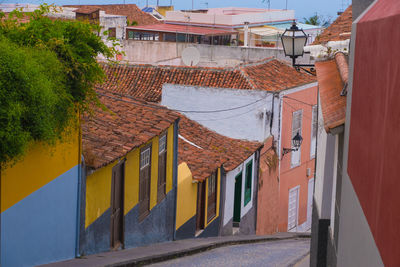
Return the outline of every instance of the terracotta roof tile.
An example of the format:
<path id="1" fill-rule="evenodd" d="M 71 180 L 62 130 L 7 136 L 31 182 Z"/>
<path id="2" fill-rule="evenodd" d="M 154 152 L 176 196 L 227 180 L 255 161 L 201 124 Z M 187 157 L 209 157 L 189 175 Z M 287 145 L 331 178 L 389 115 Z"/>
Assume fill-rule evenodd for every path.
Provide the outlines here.
<path id="1" fill-rule="evenodd" d="M 254 89 L 272 91 L 278 91 L 314 82 L 316 81 L 315 77 L 304 72 L 299 72 L 284 62 L 274 59 L 267 60 L 253 64 L 243 65 L 237 68 L 215 68 L 195 67 L 173 66 L 131 65 L 118 65 L 114 66 L 104 65 L 104 70 L 108 78 L 106 82 L 98 87 L 103 90 L 131 96 L 140 99 L 153 102 L 159 102 L 161 99 L 162 87 L 164 83 L 187 85 L 210 87 L 240 89 Z"/>
<path id="2" fill-rule="evenodd" d="M 210 176 L 217 168 L 223 165 L 225 170 L 231 171 L 253 154 L 257 150 L 262 147 L 261 143 L 229 138 L 216 133 L 210 130 L 196 122 L 189 119 L 183 115 L 180 115 L 179 132 L 184 139 L 180 138 L 179 143 L 179 151 L 178 153 L 179 163 L 186 162 L 192 172 L 194 180 L 203 180 Z"/>
<path id="3" fill-rule="evenodd" d="M 324 44 L 330 41 L 337 41 L 350 39 L 351 34 L 352 16 L 352 6 L 350 5 L 330 26 L 323 31 L 321 35 L 318 36 L 312 44 L 313 45 Z"/>
<path id="4" fill-rule="evenodd" d="M 86 164 L 90 167 L 97 169 L 108 164 L 125 155 L 136 147 L 140 146 L 161 133 L 169 127 L 174 121 L 178 119 L 178 114 L 158 105 L 135 100 L 117 95 L 106 93 L 99 91 L 103 95 L 99 95 L 100 102 L 106 106 L 109 110 L 105 111 L 98 107 L 94 107 L 94 114 L 84 116 L 82 126 L 82 134 L 83 152 Z"/>
<path id="5" fill-rule="evenodd" d="M 206 68 L 175 66 L 162 66 L 140 65 L 120 65 L 112 67 L 104 65 L 105 72 L 108 78 L 106 82 L 98 87 L 104 90 L 129 95 L 136 98 L 143 99 L 147 101 L 157 102 L 161 100 L 162 85 L 166 83 L 188 85 L 194 85 L 212 87 L 247 89 L 252 89 L 249 83 L 241 74 L 239 70 L 216 68 Z"/>
<path id="6" fill-rule="evenodd" d="M 318 79 L 319 88 L 321 104 L 325 130 L 328 132 L 332 129 L 341 125 L 345 122 L 346 104 L 346 97 L 341 95 L 342 90 L 346 84 L 342 79 L 340 74 L 336 60 L 332 58 L 332 60 L 320 62 L 316 62 L 317 79 Z"/>
<path id="7" fill-rule="evenodd" d="M 136 21 L 140 25 L 149 25 L 161 23 L 158 20 L 149 14 L 140 10 L 135 4 L 110 4 L 108 5 L 64 5 L 65 7 L 90 8 L 98 8 L 101 10 L 106 12 L 106 14 L 118 15 L 127 16 L 127 20 L 130 22 Z"/>
<path id="8" fill-rule="evenodd" d="M 254 88 L 261 90 L 272 91 L 279 91 L 295 87 L 314 82 L 316 81 L 315 77 L 302 71 L 298 71 L 294 68 L 285 62 L 275 59 L 269 59 L 253 64 L 245 65 L 241 67 L 241 69 L 245 76 L 248 77 Z"/>
<path id="9" fill-rule="evenodd" d="M 99 10 L 99 8 L 95 6 L 83 6 L 79 8 L 74 11 L 75 13 L 90 14 Z"/>

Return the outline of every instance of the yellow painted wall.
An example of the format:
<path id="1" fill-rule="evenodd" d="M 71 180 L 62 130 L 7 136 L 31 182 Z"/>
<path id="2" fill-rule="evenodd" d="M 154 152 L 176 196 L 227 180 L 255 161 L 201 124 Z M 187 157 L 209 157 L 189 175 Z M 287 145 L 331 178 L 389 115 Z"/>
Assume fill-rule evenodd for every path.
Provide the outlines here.
<path id="1" fill-rule="evenodd" d="M 172 11 L 174 10 L 174 6 L 159 6 L 157 9 L 157 10 L 162 16 L 166 16 L 166 12 L 168 11 Z"/>
<path id="2" fill-rule="evenodd" d="M 186 163 L 181 163 L 178 167 L 178 174 L 177 197 L 176 224 L 176 229 L 178 229 L 191 218 L 196 215 L 197 199 L 197 183 L 192 183 L 193 179 L 192 178 L 192 174 L 189 168 Z"/>
<path id="3" fill-rule="evenodd" d="M 152 144 L 151 165 L 151 175 L 150 204 L 150 211 L 157 203 L 157 193 L 158 185 L 157 187 L 158 177 L 158 160 L 159 142 L 159 138 L 158 136 L 152 139 Z"/>
<path id="4" fill-rule="evenodd" d="M 157 194 L 158 164 L 158 148 L 159 137 L 157 136 L 147 143 L 128 153 L 125 158 L 125 175 L 124 179 L 125 183 L 124 192 L 124 215 L 125 215 L 138 204 L 139 198 L 140 149 L 152 142 L 151 179 L 150 204 L 150 209 L 157 205 Z M 96 171 L 87 177 L 86 186 L 86 214 L 85 227 L 87 227 L 103 214 L 111 206 L 111 190 L 112 168 L 116 165 L 117 161 Z M 173 177 L 173 136 L 174 126 L 172 125 L 168 128 L 167 153 L 167 173 L 166 180 L 167 193 L 172 189 Z"/>
<path id="5" fill-rule="evenodd" d="M 217 218 L 219 217 L 220 201 L 220 195 L 221 177 L 221 169 L 219 168 L 217 172 L 217 190 L 216 209 L 216 216 L 209 222 L 207 222 L 208 217 L 207 219 L 208 200 L 208 185 L 209 179 L 206 179 L 206 188 L 205 207 L 205 228 Z"/>
<path id="6" fill-rule="evenodd" d="M 140 149 L 136 149 L 128 154 L 126 158 L 125 167 L 125 191 L 124 212 L 125 216 L 134 206 L 138 204 L 139 198 L 139 176 L 140 170 L 139 172 Z"/>
<path id="7" fill-rule="evenodd" d="M 166 193 L 167 193 L 172 190 L 173 182 L 173 165 L 174 145 L 174 125 L 171 125 L 168 130 L 167 135 L 167 166 L 166 171 L 167 169 L 166 184 Z"/>
<path id="8" fill-rule="evenodd" d="M 54 146 L 41 143 L 33 143 L 24 157 L 14 165 L 1 171 L 1 213 L 18 202 L 66 172 L 80 163 L 80 140 L 79 131 L 77 130 L 66 135 L 61 142 L 57 142 Z"/>
<path id="9" fill-rule="evenodd" d="M 118 163 L 116 161 L 96 171 L 87 177 L 86 182 L 86 200 L 85 223 L 85 228 L 86 228 L 105 212 L 110 206 L 111 198 L 112 168 Z"/>

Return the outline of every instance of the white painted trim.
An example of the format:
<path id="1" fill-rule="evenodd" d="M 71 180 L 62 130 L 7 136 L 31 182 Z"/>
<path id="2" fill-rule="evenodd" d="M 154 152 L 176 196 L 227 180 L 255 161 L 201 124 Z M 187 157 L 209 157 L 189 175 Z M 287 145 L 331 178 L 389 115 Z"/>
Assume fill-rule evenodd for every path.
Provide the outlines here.
<path id="1" fill-rule="evenodd" d="M 188 140 L 186 138 L 179 134 L 178 137 L 189 144 L 203 150 L 203 148 Z"/>

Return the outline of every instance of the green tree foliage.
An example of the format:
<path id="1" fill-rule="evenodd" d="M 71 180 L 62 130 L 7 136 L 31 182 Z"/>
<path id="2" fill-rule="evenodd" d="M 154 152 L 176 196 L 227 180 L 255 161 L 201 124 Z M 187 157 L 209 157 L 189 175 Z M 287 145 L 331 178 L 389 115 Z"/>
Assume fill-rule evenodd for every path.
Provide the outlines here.
<path id="1" fill-rule="evenodd" d="M 94 85 L 103 81 L 104 75 L 101 67 L 96 60 L 98 53 L 109 57 L 113 56 L 114 51 L 108 48 L 95 33 L 97 25 L 77 21 L 55 20 L 43 15 L 50 9 L 47 5 L 29 15 L 29 22 L 20 24 L 19 20 L 23 14 L 19 12 L 13 12 L 7 17 L 0 13 L 0 27 L 0 164 L 3 165 L 13 161 L 23 155 L 31 141 L 43 141 L 47 143 L 52 143 L 61 137 L 63 132 L 69 127 L 76 117 L 77 113 L 87 109 L 92 102 L 97 100 Z"/>
<path id="2" fill-rule="evenodd" d="M 327 18 L 324 17 L 315 13 L 316 14 L 308 18 L 303 18 L 304 23 L 307 24 L 311 25 L 327 27 L 331 24 L 331 20 L 329 17 Z"/>

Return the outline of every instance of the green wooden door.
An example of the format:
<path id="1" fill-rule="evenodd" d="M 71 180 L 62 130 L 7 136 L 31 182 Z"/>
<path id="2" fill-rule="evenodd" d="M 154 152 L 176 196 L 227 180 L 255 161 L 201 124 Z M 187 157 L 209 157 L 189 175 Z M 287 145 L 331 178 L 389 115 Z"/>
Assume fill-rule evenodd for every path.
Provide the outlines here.
<path id="1" fill-rule="evenodd" d="M 242 184 L 242 172 L 240 172 L 235 178 L 235 184 L 234 203 L 234 209 L 233 222 L 240 222 L 241 214 L 241 202 Z"/>

